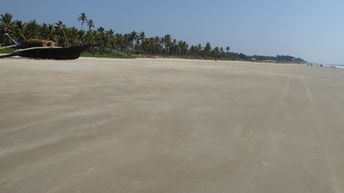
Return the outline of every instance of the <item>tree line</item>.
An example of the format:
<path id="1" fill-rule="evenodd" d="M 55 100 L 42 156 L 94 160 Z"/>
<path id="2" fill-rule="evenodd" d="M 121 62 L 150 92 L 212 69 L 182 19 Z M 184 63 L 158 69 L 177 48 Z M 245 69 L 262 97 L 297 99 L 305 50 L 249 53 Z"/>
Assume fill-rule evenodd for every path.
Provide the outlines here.
<path id="1" fill-rule="evenodd" d="M 0 16 L 0 43 L 5 45 L 12 44 L 6 33 L 10 35 L 14 39 L 20 42 L 30 39 L 42 39 L 56 42 L 58 45 L 66 47 L 74 45 L 86 44 L 93 45 L 88 52 L 95 52 L 109 54 L 121 52 L 132 55 L 141 56 L 181 57 L 186 58 L 213 59 L 234 60 L 257 61 L 289 62 L 298 63 L 305 63 L 303 59 L 290 56 L 251 56 L 240 53 L 230 52 L 230 47 L 213 47 L 209 42 L 204 45 L 200 44 L 190 45 L 185 41 L 173 39 L 171 35 L 167 34 L 161 37 L 157 36 L 153 37 L 146 36 L 145 32 L 138 32 L 134 31 L 129 33 L 116 33 L 111 29 L 106 30 L 104 27 L 95 27 L 95 22 L 91 19 L 83 12 L 76 18 L 80 23 L 80 28 L 72 27 L 68 27 L 61 21 L 51 24 L 44 23 L 40 24 L 34 20 L 27 22 L 19 20 L 13 20 L 13 16 L 9 13 L 5 13 Z"/>

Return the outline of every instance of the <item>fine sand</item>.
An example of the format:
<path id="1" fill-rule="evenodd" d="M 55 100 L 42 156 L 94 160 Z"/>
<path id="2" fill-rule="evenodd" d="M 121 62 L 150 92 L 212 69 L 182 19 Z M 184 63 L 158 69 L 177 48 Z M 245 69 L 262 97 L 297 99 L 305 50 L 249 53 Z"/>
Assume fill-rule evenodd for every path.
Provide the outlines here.
<path id="1" fill-rule="evenodd" d="M 56 61 L 16 59 L 0 59 L 0 193 L 233 193 L 344 193 L 344 70 L 289 64 L 274 64 L 163 59 L 139 59 L 123 60 L 82 58 L 74 61 Z"/>

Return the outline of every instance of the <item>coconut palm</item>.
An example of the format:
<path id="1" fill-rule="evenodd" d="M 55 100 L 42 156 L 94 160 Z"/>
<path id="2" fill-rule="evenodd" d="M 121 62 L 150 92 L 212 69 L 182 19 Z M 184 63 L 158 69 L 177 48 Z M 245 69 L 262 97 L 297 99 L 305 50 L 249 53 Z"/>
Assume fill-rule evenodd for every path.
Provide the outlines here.
<path id="1" fill-rule="evenodd" d="M 209 57 L 212 50 L 211 44 L 208 42 L 207 42 L 205 47 L 203 51 L 204 53 L 204 57 Z"/>
<path id="2" fill-rule="evenodd" d="M 55 28 L 60 32 L 62 32 L 63 37 L 64 38 L 59 41 L 62 42 L 63 42 L 64 47 L 69 47 L 69 44 L 67 36 L 64 30 L 66 28 L 65 23 L 64 25 L 62 21 L 57 21 L 59 22 L 55 23 Z"/>
<path id="3" fill-rule="evenodd" d="M 81 39 L 83 35 L 83 33 L 80 33 L 80 32 L 77 28 L 73 27 L 71 28 L 65 29 L 66 34 L 68 38 L 68 42 L 71 42 L 73 46 L 74 45 L 80 45 L 81 43 Z M 83 32 L 82 30 L 81 32 Z"/>
<path id="4" fill-rule="evenodd" d="M 13 24 L 14 24 L 12 20 L 13 16 L 11 14 L 7 13 L 0 15 L 0 27 L 2 32 L 5 33 L 9 33 L 11 32 L 13 28 Z"/>
<path id="5" fill-rule="evenodd" d="M 81 23 L 81 27 L 83 30 L 83 26 L 87 20 L 87 18 L 86 13 L 82 12 L 78 17 L 78 19 L 77 20 Z"/>
<path id="6" fill-rule="evenodd" d="M 96 32 L 97 32 L 97 35 L 96 36 L 98 45 L 97 46 L 101 48 L 105 48 L 107 44 L 107 40 L 105 32 L 105 29 L 103 27 L 99 27 Z"/>
<path id="7" fill-rule="evenodd" d="M 221 54 L 225 53 L 224 52 L 224 48 L 222 46 L 220 49 Z"/>
<path id="8" fill-rule="evenodd" d="M 165 54 L 169 55 L 170 53 L 171 55 L 171 51 L 172 45 L 171 47 L 172 41 L 172 39 L 170 35 L 168 34 L 167 33 L 164 37 L 164 41 L 163 44 L 164 42 Z"/>
<path id="9" fill-rule="evenodd" d="M 66 27 L 65 24 L 64 25 L 62 21 L 57 21 L 59 22 L 55 23 L 55 26 L 56 28 L 61 30 L 65 28 Z"/>
<path id="10" fill-rule="evenodd" d="M 54 25 L 50 24 L 49 23 L 48 30 L 48 36 L 47 38 L 52 41 L 57 42 L 57 37 L 55 32 L 56 32 Z"/>
<path id="11" fill-rule="evenodd" d="M 121 50 L 122 52 L 123 42 L 123 35 L 119 33 L 116 33 L 114 36 L 114 42 L 116 46 L 116 48 Z"/>
<path id="12" fill-rule="evenodd" d="M 185 55 L 187 53 L 189 45 L 184 41 L 180 41 L 178 47 L 179 45 L 180 51 L 180 55 Z"/>
<path id="13" fill-rule="evenodd" d="M 129 37 L 129 41 L 131 45 L 131 49 L 134 50 L 135 46 L 135 41 L 138 37 L 137 33 L 138 32 L 134 31 L 130 33 Z"/>
<path id="14" fill-rule="evenodd" d="M 18 40 L 22 41 L 27 39 L 26 38 L 24 35 L 24 34 L 26 26 L 26 23 L 25 23 L 21 21 L 15 21 L 14 24 L 15 22 L 14 32 L 14 36 L 18 38 Z"/>
<path id="15" fill-rule="evenodd" d="M 93 20 L 92 19 L 88 19 L 90 20 L 87 20 L 87 24 L 89 31 L 90 31 L 95 28 L 95 25 Z"/>
<path id="16" fill-rule="evenodd" d="M 226 48 L 227 53 L 228 52 L 230 51 L 230 47 L 228 45 Z"/>
<path id="17" fill-rule="evenodd" d="M 35 20 L 31 20 L 33 21 L 30 21 L 26 24 L 25 31 L 26 36 L 28 39 L 32 39 L 39 38 L 40 35 L 40 31 L 41 27 Z"/>
<path id="18" fill-rule="evenodd" d="M 143 48 L 143 43 L 146 37 L 145 32 L 139 32 L 141 33 L 137 34 L 136 41 L 136 47 L 135 45 L 137 53 L 140 54 Z"/>
<path id="19" fill-rule="evenodd" d="M 96 43 L 96 32 L 94 31 L 88 30 L 90 31 L 87 31 L 84 37 L 85 43 L 92 45 L 95 45 Z"/>
<path id="20" fill-rule="evenodd" d="M 44 39 L 49 39 L 47 38 L 49 35 L 49 25 L 45 23 L 43 23 L 40 28 L 39 31 L 39 35 Z"/>
<path id="21" fill-rule="evenodd" d="M 115 43 L 114 32 L 111 28 L 110 30 L 106 31 L 106 36 L 108 44 L 109 43 L 111 50 L 113 50 L 115 46 Z"/>
<path id="22" fill-rule="evenodd" d="M 138 37 L 138 41 L 139 39 L 141 41 L 141 45 L 142 44 L 146 36 L 145 37 L 145 32 L 141 32 Z"/>
<path id="23" fill-rule="evenodd" d="M 10 43 L 10 40 L 3 34 L 7 33 L 11 34 L 11 33 L 13 29 L 14 28 L 12 18 L 14 17 L 11 14 L 7 13 L 0 15 L 0 38 L 6 43 Z"/>

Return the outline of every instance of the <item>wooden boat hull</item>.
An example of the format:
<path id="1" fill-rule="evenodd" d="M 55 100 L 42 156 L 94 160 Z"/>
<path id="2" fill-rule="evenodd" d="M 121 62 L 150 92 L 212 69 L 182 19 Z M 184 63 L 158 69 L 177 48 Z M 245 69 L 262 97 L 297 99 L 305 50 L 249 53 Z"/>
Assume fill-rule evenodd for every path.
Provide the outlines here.
<path id="1" fill-rule="evenodd" d="M 87 45 L 83 45 L 85 46 L 77 46 L 66 48 L 58 48 L 38 47 L 31 48 L 15 51 L 15 55 L 22 57 L 36 59 L 45 59 L 66 60 L 70 60 L 79 58 L 81 53 L 90 47 Z"/>

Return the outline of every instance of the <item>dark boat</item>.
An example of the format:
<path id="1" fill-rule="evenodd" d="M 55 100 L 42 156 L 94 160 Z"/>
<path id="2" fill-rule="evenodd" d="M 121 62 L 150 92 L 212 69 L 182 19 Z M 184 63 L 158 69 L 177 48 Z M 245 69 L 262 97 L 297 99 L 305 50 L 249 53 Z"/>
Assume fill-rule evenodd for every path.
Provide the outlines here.
<path id="1" fill-rule="evenodd" d="M 68 47 L 56 47 L 56 42 L 48 40 L 34 39 L 25 40 L 21 43 L 15 40 L 7 33 L 3 34 L 7 36 L 8 36 L 11 41 L 12 41 L 14 45 L 3 47 L 6 48 L 13 47 L 17 48 L 17 50 L 11 54 L 0 56 L 0 58 L 4 58 L 8 57 L 17 56 L 28 58 L 37 59 L 47 59 L 64 60 L 68 60 L 75 59 L 79 58 L 81 53 L 90 47 L 89 45 L 74 46 Z"/>
<path id="2" fill-rule="evenodd" d="M 35 47 L 24 49 L 18 50 L 14 53 L 12 53 L 16 56 L 18 56 L 27 58 L 40 59 L 45 59 L 66 60 L 75 59 L 79 58 L 81 53 L 90 47 L 86 45 L 83 46 L 75 46 L 66 48 L 54 47 Z"/>
<path id="3" fill-rule="evenodd" d="M 81 53 L 90 47 L 88 45 L 84 45 L 82 46 L 74 46 L 66 48 L 58 47 L 33 47 L 24 49 L 20 49 L 11 54 L 3 56 L 0 56 L 0 58 L 10 57 L 14 56 L 18 56 L 27 58 L 38 59 L 45 59 L 66 60 L 70 60 L 79 58 Z"/>

